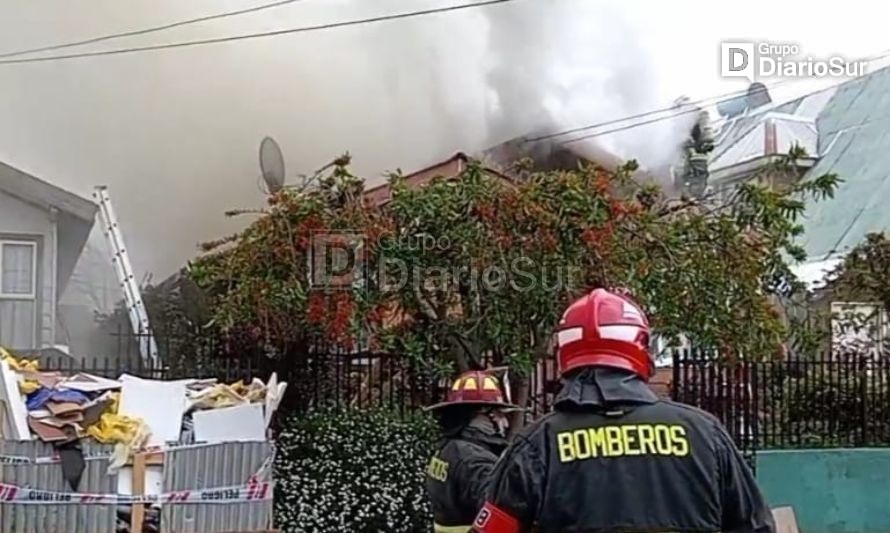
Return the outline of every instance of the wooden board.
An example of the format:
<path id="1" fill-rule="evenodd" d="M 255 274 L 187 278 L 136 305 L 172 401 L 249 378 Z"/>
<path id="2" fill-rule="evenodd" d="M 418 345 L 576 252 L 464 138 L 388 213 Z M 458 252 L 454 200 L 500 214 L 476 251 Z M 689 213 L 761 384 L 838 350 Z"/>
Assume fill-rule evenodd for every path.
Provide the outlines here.
<path id="1" fill-rule="evenodd" d="M 132 495 L 144 495 L 145 485 L 146 455 L 141 453 L 137 453 L 134 458 L 132 481 Z M 139 532 L 143 531 L 143 526 L 145 511 L 143 503 L 137 503 L 132 506 L 131 523 L 131 532 Z"/>

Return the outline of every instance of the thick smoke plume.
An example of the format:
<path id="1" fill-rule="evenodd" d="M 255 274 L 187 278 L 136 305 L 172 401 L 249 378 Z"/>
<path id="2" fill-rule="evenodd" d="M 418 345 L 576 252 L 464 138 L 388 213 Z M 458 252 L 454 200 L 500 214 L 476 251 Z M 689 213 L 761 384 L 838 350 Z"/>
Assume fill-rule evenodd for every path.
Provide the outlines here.
<path id="1" fill-rule="evenodd" d="M 520 9 L 489 12 L 490 36 L 487 44 L 492 60 L 486 78 L 496 95 L 496 106 L 489 115 L 490 133 L 493 139 L 532 132 L 558 132 L 587 125 L 602 123 L 667 107 L 676 95 L 662 93 L 649 54 L 640 46 L 637 32 L 629 20 L 611 4 L 592 2 L 529 2 Z M 635 158 L 648 169 L 662 169 L 676 161 L 683 138 L 687 135 L 694 119 L 689 114 L 640 126 L 635 125 L 658 117 L 649 116 L 608 125 L 554 138 L 559 143 L 585 157 L 607 164 L 617 157 L 623 159 Z M 669 118 L 670 112 L 659 116 Z"/>
<path id="2" fill-rule="evenodd" d="M 283 148 L 289 178 L 314 170 L 348 149 L 352 153 L 356 171 L 378 181 L 387 170 L 413 170 L 461 150 L 472 153 L 517 136 L 581 126 L 668 106 L 677 94 L 663 94 L 632 20 L 611 4 L 586 0 L 519 0 L 508 4 L 339 29 L 200 47 L 0 68 L 0 159 L 86 196 L 94 183 L 108 184 L 139 276 L 152 271 L 157 282 L 197 254 L 196 243 L 228 234 L 248 221 L 223 217 L 226 209 L 259 205 L 264 197 L 258 186 L 257 148 L 262 137 L 272 134 Z M 23 3 L 4 17 L 0 50 L 12 50 L 174 21 L 223 10 L 218 3 L 136 1 L 106 3 L 90 14 L 69 3 Z M 453 4 L 455 0 L 307 0 L 281 8 L 101 45 L 90 49 L 151 44 L 280 29 Z M 568 145 L 581 154 L 611 153 L 656 169 L 673 161 L 688 127 L 689 117 L 632 129 Z M 34 19 L 53 31 L 30 32 Z"/>

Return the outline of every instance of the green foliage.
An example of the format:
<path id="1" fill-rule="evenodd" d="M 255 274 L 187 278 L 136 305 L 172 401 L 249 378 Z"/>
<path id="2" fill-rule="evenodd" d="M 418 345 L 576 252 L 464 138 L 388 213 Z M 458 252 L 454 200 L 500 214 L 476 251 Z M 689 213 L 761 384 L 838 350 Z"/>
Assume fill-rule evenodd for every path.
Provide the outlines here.
<path id="1" fill-rule="evenodd" d="M 431 530 L 432 518 L 424 487 L 426 465 L 433 451 L 433 445 L 437 432 L 435 424 L 429 417 L 416 414 L 401 419 L 397 414 L 384 411 L 320 410 L 287 421 L 278 441 L 279 451 L 276 461 L 277 488 L 276 501 L 276 522 L 285 532 L 326 533 L 331 531 L 412 533 Z"/>
<path id="2" fill-rule="evenodd" d="M 890 241 L 883 233 L 873 233 L 866 236 L 865 240 L 848 253 L 842 263 L 827 276 L 827 284 L 801 302 L 806 314 L 793 318 L 791 330 L 791 342 L 798 353 L 811 354 L 829 349 L 835 352 L 863 354 L 876 351 L 886 353 L 890 350 L 890 338 L 878 330 L 887 322 L 878 315 L 890 316 L 890 279 L 887 275 L 890 270 Z M 863 308 L 857 305 L 844 305 L 833 313 L 829 305 L 833 302 L 837 303 L 850 302 L 870 305 Z M 837 339 L 847 337 L 842 342 Z"/>
<path id="3" fill-rule="evenodd" d="M 637 183 L 633 162 L 613 174 L 589 165 L 570 171 L 529 172 L 510 183 L 473 163 L 455 180 L 436 179 L 420 188 L 412 187 L 399 175 L 391 176 L 392 198 L 384 208 L 367 205 L 362 198 L 361 181 L 340 164 L 315 179 L 316 188 L 286 189 L 270 198 L 270 205 L 247 230 L 192 265 L 191 277 L 212 294 L 215 323 L 225 331 L 245 331 L 272 344 L 298 342 L 317 335 L 349 346 L 366 337 L 372 348 L 387 349 L 423 362 L 428 373 L 442 375 L 481 364 L 484 358 L 494 365 L 507 364 L 522 374 L 549 351 L 552 330 L 568 302 L 594 287 L 625 287 L 648 309 L 656 330 L 670 338 L 684 335 L 698 345 L 720 348 L 723 356 L 761 357 L 772 354 L 787 334 L 770 297 L 784 281 L 797 289 L 785 259 L 801 255 L 793 240 L 802 231 L 798 222 L 807 201 L 830 196 L 838 181 L 835 176 L 826 176 L 778 190 L 754 181 L 741 186 L 729 201 L 668 199 L 653 185 Z M 317 232 L 359 232 L 365 241 L 359 253 L 370 275 L 354 282 L 349 290 L 320 290 L 309 285 L 310 241 Z M 787 174 L 796 170 L 790 159 L 764 171 Z"/>
<path id="4" fill-rule="evenodd" d="M 836 446 L 879 445 L 890 444 L 890 420 L 886 415 L 885 407 L 890 399 L 890 385 L 885 381 L 888 377 L 886 365 L 870 365 L 867 361 L 847 357 L 841 362 L 831 363 L 824 361 L 817 365 L 803 364 L 787 367 L 799 371 L 795 373 L 787 372 L 773 375 L 768 397 L 763 399 L 763 405 L 767 406 L 766 417 L 762 424 L 762 431 L 784 434 L 786 438 L 782 444 L 803 447 L 819 446 L 823 447 Z"/>
<path id="5" fill-rule="evenodd" d="M 851 301 L 879 302 L 886 311 L 890 314 L 890 255 L 890 241 L 885 233 L 872 233 L 867 235 L 865 241 L 852 250 L 845 258 L 843 263 L 832 276 L 836 280 L 835 289 L 838 293 L 843 294 Z"/>

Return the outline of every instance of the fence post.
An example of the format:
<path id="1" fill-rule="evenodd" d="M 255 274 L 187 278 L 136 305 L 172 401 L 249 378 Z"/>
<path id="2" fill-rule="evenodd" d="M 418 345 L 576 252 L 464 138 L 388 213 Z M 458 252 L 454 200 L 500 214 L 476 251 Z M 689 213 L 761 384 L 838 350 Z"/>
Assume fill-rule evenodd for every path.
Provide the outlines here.
<path id="1" fill-rule="evenodd" d="M 760 440 L 760 421 L 759 398 L 759 373 L 760 365 L 758 361 L 754 360 L 753 361 L 745 360 L 743 364 L 747 367 L 745 372 L 748 383 L 746 388 L 750 393 L 750 402 L 745 402 L 746 407 L 750 406 L 752 412 L 749 417 L 749 422 L 751 425 L 751 452 L 756 466 L 756 454 L 759 448 Z"/>
<path id="2" fill-rule="evenodd" d="M 672 360 L 672 378 L 670 390 L 670 394 L 673 401 L 680 401 L 678 397 L 678 392 L 680 380 L 680 357 L 678 356 L 679 352 L 677 349 L 673 349 L 671 354 Z"/>
<path id="3" fill-rule="evenodd" d="M 860 395 L 861 399 L 860 408 L 860 423 L 862 429 L 860 447 L 868 446 L 868 400 L 869 396 L 868 391 L 868 360 L 860 355 L 857 362 L 859 382 L 860 382 Z"/>

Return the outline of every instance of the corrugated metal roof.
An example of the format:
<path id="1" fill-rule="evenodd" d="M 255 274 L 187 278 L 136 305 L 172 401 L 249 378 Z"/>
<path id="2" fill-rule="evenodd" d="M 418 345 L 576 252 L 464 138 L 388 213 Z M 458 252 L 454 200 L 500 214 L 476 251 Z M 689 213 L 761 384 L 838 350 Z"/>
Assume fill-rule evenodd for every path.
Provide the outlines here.
<path id="1" fill-rule="evenodd" d="M 755 123 L 742 136 L 738 136 L 734 142 L 723 150 L 719 156 L 711 158 L 709 167 L 712 172 L 767 155 L 765 147 L 766 123 L 771 119 L 775 125 L 776 141 L 776 149 L 778 153 L 788 153 L 793 145 L 797 144 L 803 147 L 809 155 L 816 155 L 818 151 L 818 134 L 815 123 L 812 119 L 790 115 L 786 113 L 770 112 L 755 117 L 760 122 Z"/>
<path id="2" fill-rule="evenodd" d="M 795 105 L 793 110 L 787 111 L 801 117 L 811 118 L 815 119 L 820 115 L 824 107 L 837 91 L 837 87 L 830 87 L 826 89 L 806 96 L 802 98 L 794 101 Z"/>
<path id="3" fill-rule="evenodd" d="M 834 198 L 810 204 L 803 222 L 806 234 L 800 240 L 812 262 L 837 254 L 843 254 L 861 242 L 868 232 L 890 230 L 890 212 L 883 198 L 890 198 L 890 66 L 870 74 L 780 105 L 758 109 L 756 114 L 740 117 L 724 127 L 711 158 L 711 171 L 762 155 L 763 143 L 763 122 L 769 115 L 792 114 L 800 118 L 815 119 L 815 130 L 809 125 L 791 120 L 776 120 L 777 150 L 785 153 L 795 137 L 810 154 L 819 157 L 817 164 L 808 172 L 804 180 L 834 172 L 844 179 Z"/>
<path id="4" fill-rule="evenodd" d="M 808 173 L 805 180 L 828 173 L 837 173 L 845 182 L 840 185 L 834 199 L 814 203 L 808 206 L 804 222 L 805 232 L 802 243 L 809 256 L 815 260 L 824 258 L 834 253 L 843 253 L 860 243 L 868 232 L 887 230 L 890 226 L 890 212 L 886 198 L 890 198 L 890 68 L 885 68 L 866 76 L 843 84 L 826 104 L 817 120 L 820 138 L 821 159 Z"/>
<path id="5" fill-rule="evenodd" d="M 709 166 L 711 172 L 762 156 L 764 151 L 764 132 L 765 128 L 763 123 L 756 123 L 741 137 L 737 139 L 724 151 L 717 157 L 712 159 Z"/>
<path id="6" fill-rule="evenodd" d="M 776 126 L 777 150 L 781 153 L 788 153 L 791 148 L 795 143 L 805 149 L 807 154 L 813 156 L 818 156 L 818 143 L 819 137 L 816 126 L 814 121 L 808 120 L 804 121 L 800 120 L 784 120 L 780 119 L 775 122 Z"/>

